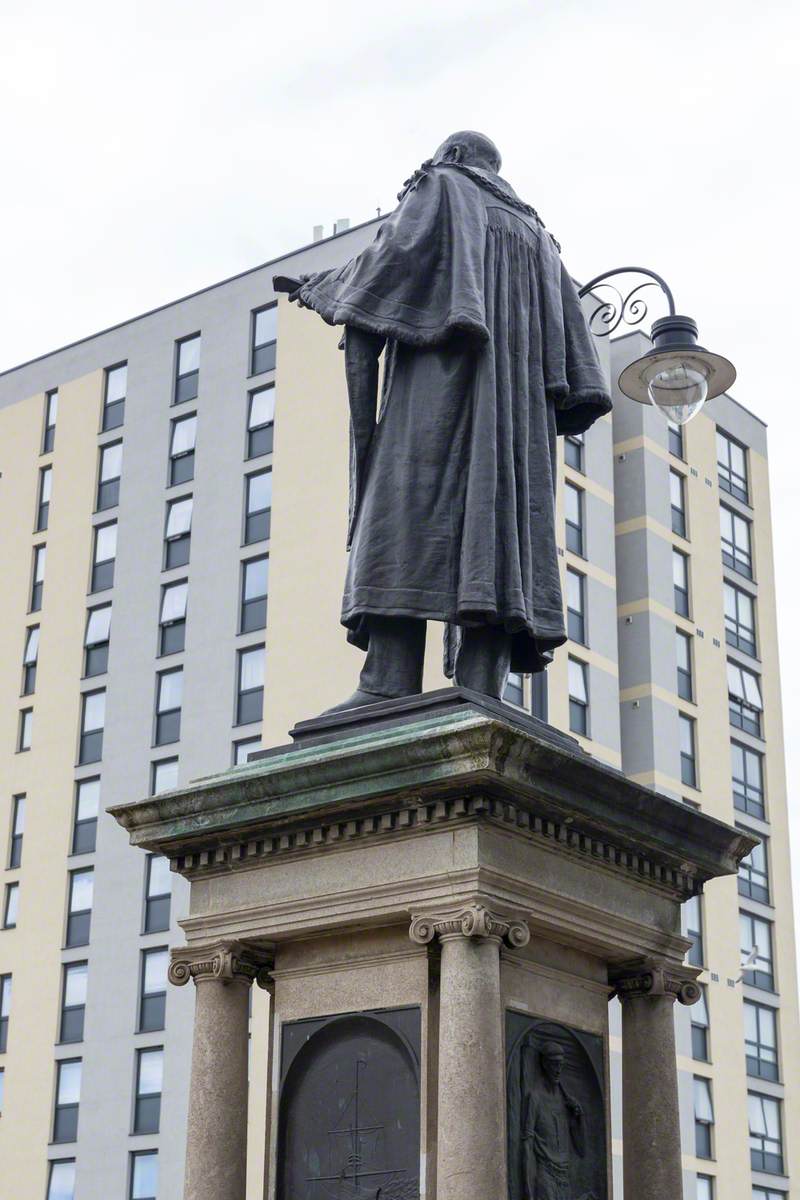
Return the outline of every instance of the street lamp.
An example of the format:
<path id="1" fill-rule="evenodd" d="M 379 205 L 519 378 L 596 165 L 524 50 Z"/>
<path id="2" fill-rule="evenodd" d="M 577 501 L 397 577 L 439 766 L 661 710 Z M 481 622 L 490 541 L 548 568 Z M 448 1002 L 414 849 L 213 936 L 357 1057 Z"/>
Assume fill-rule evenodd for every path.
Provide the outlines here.
<path id="1" fill-rule="evenodd" d="M 579 298 L 606 288 L 614 294 L 615 299 L 604 300 L 598 295 L 599 304 L 588 321 L 596 336 L 608 337 L 622 323 L 631 326 L 640 325 L 647 313 L 647 306 L 640 293 L 645 288 L 658 286 L 667 298 L 669 315 L 654 321 L 651 332 L 652 349 L 624 369 L 618 380 L 619 390 L 638 403 L 655 405 L 670 420 L 680 425 L 687 423 L 701 408 L 705 401 L 726 391 L 736 379 L 735 367 L 726 358 L 708 351 L 697 343 L 698 327 L 692 318 L 676 314 L 672 292 L 664 280 L 652 270 L 639 267 L 623 267 L 602 273 L 580 288 Z M 636 286 L 626 295 L 607 281 L 613 277 L 630 274 L 647 276 L 647 281 Z"/>

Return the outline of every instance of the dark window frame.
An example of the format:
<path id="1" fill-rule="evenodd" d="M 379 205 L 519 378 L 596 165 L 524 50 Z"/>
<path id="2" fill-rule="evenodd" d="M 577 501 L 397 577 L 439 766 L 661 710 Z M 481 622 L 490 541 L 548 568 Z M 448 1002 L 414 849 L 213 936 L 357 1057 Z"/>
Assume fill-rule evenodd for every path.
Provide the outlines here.
<path id="1" fill-rule="evenodd" d="M 151 761 L 150 796 L 157 795 L 162 791 L 171 790 L 166 788 L 156 790 L 156 784 L 158 773 L 158 768 L 167 764 L 171 765 L 174 763 L 177 769 L 179 762 L 179 756 L 175 755 Z"/>
<path id="2" fill-rule="evenodd" d="M 584 456 L 585 458 L 585 442 L 583 434 L 573 434 L 564 436 L 564 457 L 565 465 L 570 468 L 585 475 Z"/>
<path id="3" fill-rule="evenodd" d="M 14 919 L 10 921 L 9 916 L 12 901 L 12 897 L 17 897 L 17 907 L 18 907 L 20 891 L 19 893 L 20 883 L 18 879 L 6 882 L 4 891 L 3 914 L 2 930 L 16 929 L 17 925 L 16 913 Z"/>
<path id="4" fill-rule="evenodd" d="M 781 1098 L 761 1093 L 748 1089 L 748 1132 L 750 1147 L 750 1156 L 751 1166 L 753 1170 L 782 1175 L 784 1171 L 784 1135 L 783 1106 Z M 765 1134 L 754 1134 L 750 1128 L 749 1117 L 749 1101 L 751 1097 L 774 1104 L 777 1110 L 778 1126 L 778 1138 L 774 1139 Z M 752 1142 L 757 1139 L 761 1141 L 761 1149 L 753 1148 Z M 767 1149 L 767 1145 L 777 1145 L 777 1151 L 771 1151 Z"/>
<path id="5" fill-rule="evenodd" d="M 685 461 L 684 444 L 684 431 L 682 426 L 674 422 L 669 421 L 668 424 L 668 447 L 669 453 L 682 461 Z"/>
<path id="6" fill-rule="evenodd" d="M 680 744 L 681 781 L 685 785 L 696 789 L 698 785 L 696 720 L 685 713 L 679 712 L 679 722 L 689 722 L 688 726 L 681 724 L 680 728 L 686 727 L 691 730 L 691 753 L 682 749 L 682 738 Z"/>
<path id="7" fill-rule="evenodd" d="M 128 362 L 125 360 L 105 368 L 104 375 L 104 394 L 101 424 L 101 432 L 106 432 L 124 425 L 125 407 L 127 395 L 127 374 Z M 125 394 L 112 401 L 108 399 L 110 375 L 124 368 L 125 370 Z"/>
<path id="8" fill-rule="evenodd" d="M 90 586 L 90 594 L 110 590 L 114 584 L 117 543 L 116 538 L 113 558 L 98 559 L 97 554 L 99 545 L 100 531 L 114 526 L 118 529 L 118 521 L 114 519 L 109 521 L 105 521 L 93 526 L 93 547 Z"/>
<path id="9" fill-rule="evenodd" d="M 92 678 L 107 673 L 110 641 L 110 626 L 108 637 L 99 641 L 89 642 L 89 633 L 94 613 L 113 608 L 110 600 L 100 604 L 90 606 L 87 610 L 87 617 L 84 638 L 84 678 Z"/>
<path id="10" fill-rule="evenodd" d="M 90 689 L 81 693 L 81 715 L 78 754 L 78 766 L 88 765 L 102 761 L 103 746 L 106 714 L 105 707 L 107 689 L 103 687 Z M 85 725 L 89 698 L 103 694 L 104 698 L 103 707 L 103 726 L 86 730 Z"/>
<path id="11" fill-rule="evenodd" d="M 49 510 L 52 493 L 53 466 L 49 464 L 40 468 L 37 492 L 37 500 L 36 519 L 33 533 L 39 533 L 47 531 L 49 523 Z M 47 499 L 44 499 L 45 491 L 45 480 L 47 480 Z"/>
<path id="12" fill-rule="evenodd" d="M 44 415 L 44 424 L 42 442 L 42 454 L 52 453 L 54 449 L 57 417 L 58 399 L 59 393 L 57 388 L 48 390 L 45 394 Z M 52 411 L 53 406 L 55 400 L 55 415 Z"/>
<path id="13" fill-rule="evenodd" d="M 25 640 L 23 652 L 22 683 L 21 696 L 29 696 L 35 693 L 39 644 L 40 626 L 37 622 L 25 627 Z M 32 659 L 28 658 L 33 631 L 36 631 L 35 653 Z"/>
<path id="14" fill-rule="evenodd" d="M 160 1131 L 160 1117 L 163 1086 L 164 1045 L 138 1047 L 135 1049 L 134 1102 L 133 1117 L 131 1135 L 157 1135 Z M 141 1092 L 142 1060 L 147 1054 L 161 1054 L 162 1083 L 160 1092 Z"/>
<path id="15" fill-rule="evenodd" d="M 685 903 L 684 908 L 686 916 L 686 927 L 685 936 L 690 940 L 691 944 L 686 957 L 687 962 L 691 965 L 701 967 L 705 965 L 704 911 L 702 894 L 696 893 L 691 899 L 697 901 L 696 908 L 698 929 L 690 923 L 693 910 Z"/>
<path id="16" fill-rule="evenodd" d="M 262 554 L 241 561 L 240 594 L 239 633 L 243 634 L 266 628 L 269 590 L 269 554 Z M 267 564 L 266 590 L 254 596 L 246 598 L 246 587 L 248 570 L 251 566 L 263 562 Z"/>
<path id="17" fill-rule="evenodd" d="M 167 945 L 144 948 L 140 953 L 140 967 L 139 998 L 136 1033 L 160 1032 L 165 1029 L 166 994 L 166 978 L 164 988 L 151 992 L 145 992 L 146 968 L 148 957 L 158 954 L 167 954 L 167 963 L 169 952 Z"/>
<path id="18" fill-rule="evenodd" d="M 757 653 L 756 622 L 756 597 L 738 586 L 726 578 L 723 582 L 723 595 L 726 589 L 730 589 L 734 595 L 734 607 L 735 611 L 732 617 L 724 610 L 725 637 L 727 644 L 754 657 Z M 750 603 L 753 623 L 752 627 L 745 625 L 740 618 L 740 600 L 743 596 Z"/>
<path id="19" fill-rule="evenodd" d="M 748 985 L 775 994 L 775 967 L 773 922 L 749 910 L 739 908 L 740 931 L 743 917 L 748 922 L 758 922 L 766 928 L 768 946 L 764 948 L 755 936 L 755 928 L 751 923 L 751 941 L 753 945 L 758 947 L 758 956 L 755 962 L 748 968 L 743 970 L 743 981 Z M 760 968 L 757 963 L 765 963 L 769 965 L 769 971 Z M 745 948 L 741 947 L 742 959 L 746 956 Z M 769 953 L 764 953 L 765 948 Z"/>
<path id="20" fill-rule="evenodd" d="M 135 1197 L 134 1193 L 135 1173 L 135 1164 L 137 1159 L 145 1157 L 154 1157 L 158 1162 L 159 1154 L 157 1149 L 150 1149 L 148 1150 L 139 1150 L 130 1152 L 129 1176 L 129 1183 L 127 1195 L 127 1200 L 156 1200 L 156 1196 L 150 1197 Z"/>
<path id="21" fill-rule="evenodd" d="M 722 560 L 725 567 L 750 580 L 754 580 L 753 558 L 752 522 L 741 514 L 726 505 L 721 504 L 719 509 L 731 515 L 731 538 L 724 537 L 721 528 L 720 533 Z M 736 542 L 736 521 L 742 522 L 747 530 L 747 551 L 743 550 Z"/>
<path id="22" fill-rule="evenodd" d="M 686 648 L 686 655 L 688 663 L 688 668 L 682 666 L 679 655 L 677 662 L 677 695 L 682 699 L 690 702 L 694 701 L 693 639 L 693 637 L 680 628 L 676 628 L 676 646 L 679 641 L 683 642 Z"/>
<path id="23" fill-rule="evenodd" d="M 569 725 L 570 731 L 585 737 L 590 737 L 590 701 L 589 672 L 588 663 L 571 655 L 568 658 L 568 695 Z M 583 688 L 585 699 L 573 695 L 569 683 L 569 666 L 573 662 L 580 670 L 583 682 Z"/>
<path id="24" fill-rule="evenodd" d="M 83 778 L 76 781 L 74 791 L 71 847 L 70 856 L 94 853 L 96 848 L 96 837 L 99 813 L 99 794 L 98 797 L 98 816 L 83 818 L 79 818 L 81 792 L 83 788 L 90 784 L 98 784 L 98 795 L 101 776 L 97 775 Z"/>
<path id="25" fill-rule="evenodd" d="M 251 460 L 273 452 L 274 444 L 274 397 L 273 400 L 273 417 L 269 420 L 256 425 L 252 425 L 253 404 L 255 397 L 266 392 L 275 392 L 275 383 L 272 382 L 253 389 L 248 392 L 247 422 L 246 429 L 246 459 Z"/>
<path id="26" fill-rule="evenodd" d="M 673 604 L 676 614 L 690 619 L 691 606 L 690 601 L 690 562 L 689 555 L 673 546 Z M 684 564 L 683 577 L 685 581 L 685 586 L 675 582 L 675 556 L 680 556 Z"/>
<path id="27" fill-rule="evenodd" d="M 733 753 L 731 757 L 731 770 L 733 801 L 736 810 L 758 818 L 762 820 L 766 819 L 764 775 L 764 756 L 758 751 L 732 739 L 731 746 L 741 752 L 743 775 L 740 779 L 734 773 Z M 748 763 L 752 758 L 758 763 L 758 785 L 749 780 Z"/>
<path id="28" fill-rule="evenodd" d="M 11 811 L 11 819 L 9 839 L 9 849 L 7 863 L 7 869 L 13 870 L 21 867 L 24 839 L 24 829 L 27 793 L 16 793 L 12 796 Z"/>
<path id="29" fill-rule="evenodd" d="M 670 491 L 671 525 L 672 532 L 686 539 L 687 535 L 686 488 L 686 475 L 670 467 Z M 672 495 L 672 479 L 678 480 L 678 485 L 680 504 L 675 504 Z"/>
<path id="30" fill-rule="evenodd" d="M 265 646 L 262 642 L 251 646 L 243 647 L 237 651 L 237 665 L 236 680 L 237 684 L 236 701 L 236 726 L 255 724 L 263 720 L 263 707 L 265 687 L 265 679 L 259 687 L 242 689 L 242 673 L 245 656 L 256 651 L 261 651 L 266 671 L 266 657 Z M 250 715 L 251 711 L 258 712 L 258 715 Z"/>
<path id="31" fill-rule="evenodd" d="M 146 858 L 144 886 L 144 907 L 142 933 L 146 934 L 166 932 L 170 929 L 172 892 L 171 887 L 167 892 L 151 893 L 153 860 L 164 857 L 153 853 L 148 853 Z"/>
<path id="32" fill-rule="evenodd" d="M 263 748 L 261 736 L 255 736 L 233 740 L 232 746 L 232 766 L 246 765 L 247 761 L 246 757 L 240 762 L 238 761 L 239 757 L 239 750 L 244 747 L 247 747 L 247 754 Z"/>
<path id="33" fill-rule="evenodd" d="M 200 354 L 202 350 L 202 330 L 177 339 L 175 343 L 175 360 L 173 406 L 197 399 L 199 392 L 199 364 L 200 358 L 198 353 L 198 366 L 187 371 L 181 372 L 181 363 L 182 347 L 196 340 L 200 341 Z"/>
<path id="34" fill-rule="evenodd" d="M 46 542 L 34 546 L 32 553 L 31 585 L 29 613 L 41 611 L 46 563 Z M 37 578 L 40 574 L 42 578 Z M 40 569 L 40 563 L 43 564 Z"/>
<path id="35" fill-rule="evenodd" d="M 714 1159 L 714 1136 L 715 1118 L 697 1118 L 696 1111 L 693 1113 L 695 1130 L 695 1156 L 707 1161 Z M 712 1080 L 705 1076 L 693 1076 L 694 1080 L 700 1080 L 705 1084 L 711 1109 L 713 1115 L 714 1111 Z"/>
<path id="36" fill-rule="evenodd" d="M 26 753 L 30 751 L 32 743 L 33 713 L 33 707 L 27 707 L 19 710 L 19 721 L 17 745 L 17 753 Z"/>
<path id="37" fill-rule="evenodd" d="M 769 841 L 767 836 L 761 835 L 759 844 L 747 855 L 740 860 L 737 876 L 737 890 L 739 895 L 763 904 L 769 905 L 771 901 L 770 870 L 768 845 Z M 763 854 L 764 865 L 763 870 L 747 861 L 760 850 Z"/>
<path id="38" fill-rule="evenodd" d="M 12 984 L 13 976 L 11 972 L 0 974 L 0 1054 L 7 1053 L 8 1035 L 11 1011 L 12 991 Z"/>
<path id="39" fill-rule="evenodd" d="M 250 354 L 250 377 L 256 376 L 275 369 L 277 352 L 277 327 L 275 337 L 260 343 L 256 342 L 257 321 L 260 314 L 271 310 L 277 310 L 277 301 L 273 301 L 251 311 Z M 277 324 L 277 311 L 276 313 L 276 326 Z"/>
<path id="40" fill-rule="evenodd" d="M 122 437 L 102 444 L 99 448 L 97 486 L 95 512 L 103 512 L 118 506 L 122 466 L 123 442 Z M 119 474 L 103 479 L 104 462 L 107 452 L 116 448 L 120 446 L 120 453 Z"/>
<path id="41" fill-rule="evenodd" d="M 267 507 L 256 509 L 250 509 L 252 481 L 263 476 L 272 475 L 272 468 L 266 468 L 245 474 L 244 532 L 243 545 L 250 545 L 269 540 L 271 535 L 272 489 L 270 484 L 270 501 Z"/>
<path id="42" fill-rule="evenodd" d="M 81 1063 L 81 1091 L 83 1082 L 82 1073 L 83 1061 L 81 1057 L 59 1059 L 56 1062 L 56 1076 L 52 1139 L 52 1144 L 70 1144 L 77 1141 L 79 1119 L 80 1099 L 76 1102 L 59 1103 L 59 1098 L 61 1087 L 61 1076 L 63 1067 L 77 1063 Z"/>
<path id="43" fill-rule="evenodd" d="M 172 498 L 167 503 L 164 530 L 164 570 L 170 570 L 189 564 L 191 552 L 192 523 L 194 518 L 194 492 L 188 494 Z M 168 535 L 169 522 L 171 513 L 176 506 L 191 500 L 191 510 L 188 530 L 177 534 Z"/>
<path id="44" fill-rule="evenodd" d="M 94 891 L 94 867 L 82 867 L 69 870 L 68 899 L 67 909 L 66 932 L 64 948 L 75 948 L 85 946 L 90 944 Z M 80 875 L 92 875 L 92 905 L 87 909 L 73 909 L 73 895 L 75 887 L 75 878 Z"/>
<path id="45" fill-rule="evenodd" d="M 153 747 L 176 744 L 180 739 L 183 696 L 183 666 L 158 671 L 156 677 L 156 692 L 154 734 Z M 168 676 L 172 676 L 181 674 L 181 704 L 168 709 L 161 709 L 161 697 L 162 681 Z"/>
<path id="46" fill-rule="evenodd" d="M 695 1061 L 706 1062 L 711 1062 L 709 1045 L 710 1035 L 710 1020 L 708 1010 L 708 993 L 706 985 L 700 984 L 703 1012 L 706 1018 L 705 1022 L 696 1020 L 700 1005 L 699 1001 L 690 1008 L 692 1057 Z"/>
<path id="47" fill-rule="evenodd" d="M 163 657 L 182 652 L 185 648 L 185 639 L 188 608 L 188 576 L 162 584 L 159 605 L 158 657 Z M 164 619 L 163 614 L 165 597 L 169 591 L 183 586 L 186 590 L 186 596 L 182 617 Z"/>
<path id="48" fill-rule="evenodd" d="M 744 1037 L 746 1069 L 749 1078 L 766 1079 L 772 1082 L 780 1082 L 780 1064 L 778 1018 L 779 1010 L 771 1006 L 762 1004 L 746 997 L 743 1002 L 745 1009 L 752 1009 L 755 1014 L 756 1033 L 755 1040 L 748 1038 L 746 1029 Z M 769 1014 L 774 1038 L 774 1044 L 762 1040 L 762 1014 Z M 768 1051 L 766 1056 L 761 1051 Z"/>
<path id="49" fill-rule="evenodd" d="M 181 415 L 172 419 L 170 425 L 168 480 L 168 487 L 178 486 L 194 480 L 197 422 L 197 412 L 181 414 Z M 191 448 L 174 453 L 173 446 L 176 427 L 188 421 L 194 421 L 195 437 Z"/>
<path id="50" fill-rule="evenodd" d="M 717 466 L 718 484 L 721 489 L 742 502 L 749 505 L 749 474 L 748 447 L 717 426 L 716 431 Z M 744 476 L 732 467 L 730 447 L 736 445 L 742 452 L 744 463 Z M 727 443 L 727 461 L 723 462 L 719 456 L 719 438 Z"/>
<path id="51" fill-rule="evenodd" d="M 88 960 L 84 959 L 62 963 L 61 1000 L 59 1012 L 59 1032 L 58 1045 L 80 1044 L 84 1039 L 85 1013 L 86 1003 L 68 1005 L 66 1002 L 68 979 L 70 972 L 82 967 L 87 969 L 84 972 L 88 980 Z M 72 1024 L 75 1029 L 69 1029 Z"/>
<path id="52" fill-rule="evenodd" d="M 566 570 L 567 579 L 571 577 L 577 578 L 581 607 L 579 611 L 569 605 L 569 583 L 566 588 L 568 637 L 578 644 L 588 646 L 586 623 L 586 601 L 587 579 L 586 575 L 568 566 Z"/>
<path id="53" fill-rule="evenodd" d="M 585 528 L 586 524 L 585 515 L 585 490 L 567 480 L 564 486 L 572 491 L 577 495 L 578 505 L 578 522 L 572 521 L 566 514 L 566 499 L 565 502 L 565 540 L 567 550 L 581 557 L 585 557 Z"/>

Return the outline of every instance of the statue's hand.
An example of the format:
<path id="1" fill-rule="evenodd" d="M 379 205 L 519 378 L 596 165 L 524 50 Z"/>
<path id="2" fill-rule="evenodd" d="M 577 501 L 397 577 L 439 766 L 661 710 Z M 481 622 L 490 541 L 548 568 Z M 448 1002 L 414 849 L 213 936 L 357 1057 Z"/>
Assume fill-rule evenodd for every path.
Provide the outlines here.
<path id="1" fill-rule="evenodd" d="M 299 286 L 292 292 L 289 295 L 289 301 L 298 303 L 299 307 L 306 307 L 300 297 L 302 286 L 309 280 L 310 276 L 309 274 L 301 274 L 298 278 L 298 282 Z"/>

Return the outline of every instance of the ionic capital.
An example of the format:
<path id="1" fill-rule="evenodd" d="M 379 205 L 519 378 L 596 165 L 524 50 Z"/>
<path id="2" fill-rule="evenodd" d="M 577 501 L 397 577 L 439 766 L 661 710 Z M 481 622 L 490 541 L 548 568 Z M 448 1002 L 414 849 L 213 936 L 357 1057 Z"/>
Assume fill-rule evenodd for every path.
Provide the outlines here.
<path id="1" fill-rule="evenodd" d="M 701 989 L 696 980 L 697 972 L 691 967 L 647 959 L 621 965 L 610 970 L 609 979 L 614 989 L 611 995 L 617 995 L 622 1002 L 633 999 L 664 997 L 688 1006 L 700 999 Z"/>
<path id="2" fill-rule="evenodd" d="M 222 941 L 202 946 L 174 948 L 171 952 L 171 959 L 168 970 L 168 980 L 175 985 L 183 987 L 191 978 L 196 984 L 201 981 L 216 980 L 223 984 L 235 983 L 249 987 L 253 982 L 265 989 L 271 988 L 271 977 L 269 971 L 272 964 L 272 956 L 266 951 L 256 947 L 247 946 L 237 941 Z"/>
<path id="3" fill-rule="evenodd" d="M 514 948 L 525 947 L 531 936 L 526 922 L 521 919 L 491 912 L 478 902 L 437 913 L 426 913 L 413 916 L 409 932 L 411 939 L 419 944 L 429 944 L 437 937 L 442 940 L 458 937 L 504 942 Z"/>

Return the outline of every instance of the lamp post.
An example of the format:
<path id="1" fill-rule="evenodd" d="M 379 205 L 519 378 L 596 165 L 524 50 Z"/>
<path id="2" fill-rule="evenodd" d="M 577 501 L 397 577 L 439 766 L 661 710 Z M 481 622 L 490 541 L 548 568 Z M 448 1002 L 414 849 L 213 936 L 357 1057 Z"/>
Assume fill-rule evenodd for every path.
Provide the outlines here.
<path id="1" fill-rule="evenodd" d="M 698 326 L 691 317 L 676 314 L 673 293 L 663 278 L 647 268 L 621 267 L 601 273 L 578 290 L 579 298 L 594 293 L 599 303 L 588 320 L 595 336 L 608 337 L 622 324 L 637 327 L 647 316 L 647 305 L 640 293 L 646 288 L 659 287 L 667 299 L 670 314 L 655 321 L 651 329 L 652 349 L 624 369 L 618 380 L 619 389 L 631 399 L 643 404 L 654 404 L 670 420 L 683 426 L 699 411 L 706 400 L 725 392 L 735 380 L 737 372 L 730 361 L 697 344 Z M 647 278 L 625 294 L 608 280 L 621 275 L 639 275 Z M 614 298 L 602 300 L 602 290 L 610 291 Z"/>

